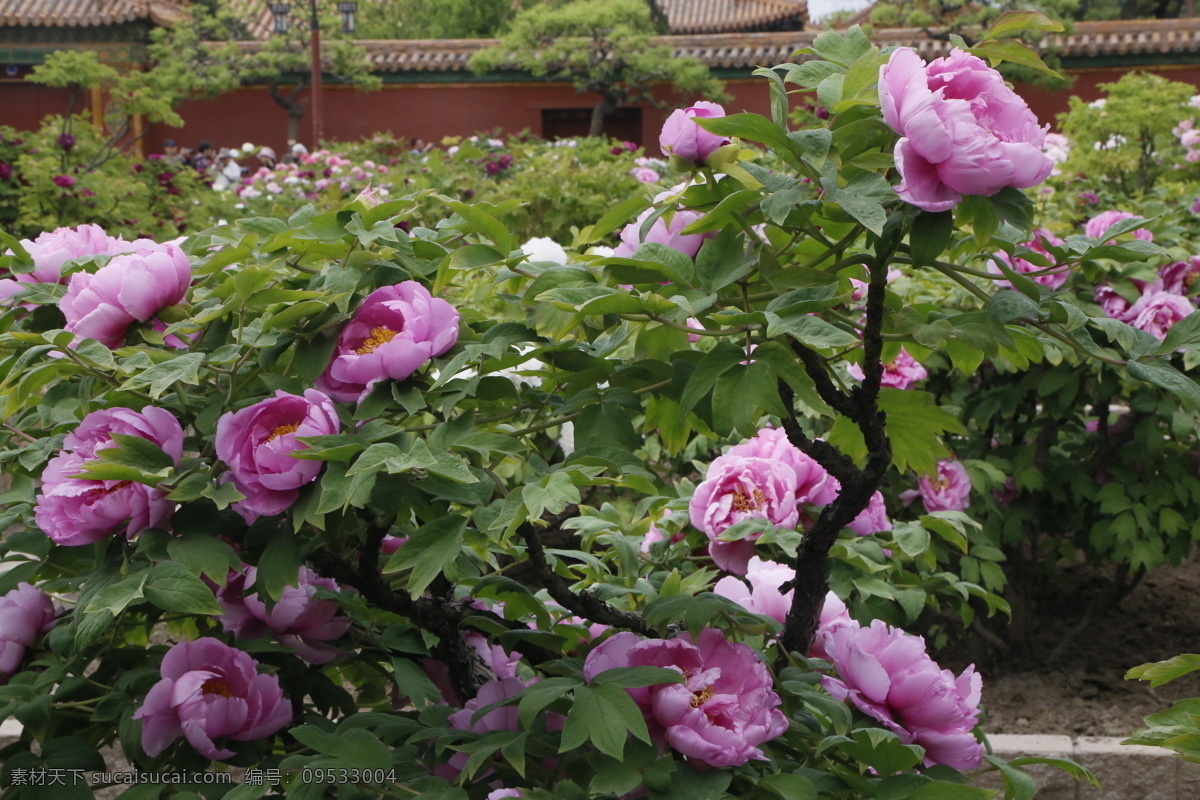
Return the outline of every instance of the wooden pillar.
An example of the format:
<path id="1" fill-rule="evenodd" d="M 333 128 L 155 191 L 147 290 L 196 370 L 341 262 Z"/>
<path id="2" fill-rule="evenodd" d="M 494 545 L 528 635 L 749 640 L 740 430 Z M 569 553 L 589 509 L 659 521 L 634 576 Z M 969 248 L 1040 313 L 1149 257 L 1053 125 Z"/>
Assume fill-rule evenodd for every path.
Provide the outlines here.
<path id="1" fill-rule="evenodd" d="M 91 89 L 92 123 L 99 133 L 103 135 L 104 129 L 103 94 L 101 87 L 96 86 Z"/>

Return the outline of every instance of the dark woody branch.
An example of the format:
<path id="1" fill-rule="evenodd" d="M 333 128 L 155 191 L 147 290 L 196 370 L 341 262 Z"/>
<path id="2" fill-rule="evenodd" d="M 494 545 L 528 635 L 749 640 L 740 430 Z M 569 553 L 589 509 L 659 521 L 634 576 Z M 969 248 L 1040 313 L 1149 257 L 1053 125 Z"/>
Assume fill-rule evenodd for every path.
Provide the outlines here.
<path id="1" fill-rule="evenodd" d="M 537 577 L 555 601 L 569 611 L 592 622 L 600 623 L 636 632 L 643 635 L 652 635 L 652 630 L 640 615 L 613 607 L 590 592 L 575 592 L 570 589 L 562 577 L 557 574 L 549 564 L 538 532 L 533 525 L 526 523 L 518 529 L 525 542 L 530 560 L 536 570 Z"/>
<path id="2" fill-rule="evenodd" d="M 796 575 L 792 583 L 793 599 L 781 636 L 784 651 L 806 654 L 811 650 L 828 587 L 826 559 L 839 534 L 868 504 L 891 460 L 891 449 L 884 426 L 885 419 L 877 404 L 882 374 L 882 325 L 887 266 L 886 258 L 869 259 L 871 277 L 867 295 L 867 318 L 864 333 L 864 381 L 847 395 L 833 386 L 824 358 L 801 343 L 794 342 L 793 347 L 823 400 L 835 410 L 850 418 L 861 430 L 869 454 L 864 468 L 858 469 L 850 459 L 830 444 L 810 439 L 803 431 L 794 415 L 784 420 L 783 425 L 791 442 L 819 463 L 839 481 L 841 489 L 835 501 L 824 508 L 799 545 L 796 554 Z M 779 381 L 780 391 L 786 407 L 794 408 L 794 394 L 784 381 Z"/>

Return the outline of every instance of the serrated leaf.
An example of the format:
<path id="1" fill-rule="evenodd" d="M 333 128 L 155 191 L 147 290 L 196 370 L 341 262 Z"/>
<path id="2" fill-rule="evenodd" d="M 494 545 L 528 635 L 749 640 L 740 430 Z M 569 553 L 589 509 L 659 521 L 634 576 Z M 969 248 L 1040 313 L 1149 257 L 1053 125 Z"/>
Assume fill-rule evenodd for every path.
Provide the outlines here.
<path id="1" fill-rule="evenodd" d="M 165 562 L 157 565 L 152 569 L 144 588 L 146 599 L 164 611 L 192 614 L 221 614 L 221 608 L 211 588 L 181 563 Z"/>
<path id="2" fill-rule="evenodd" d="M 419 597 L 433 580 L 439 574 L 456 559 L 461 550 L 467 519 L 456 515 L 448 515 L 421 527 L 411 536 L 405 546 L 395 552 L 383 570 L 385 575 L 409 569 L 408 590 L 413 597 Z"/>

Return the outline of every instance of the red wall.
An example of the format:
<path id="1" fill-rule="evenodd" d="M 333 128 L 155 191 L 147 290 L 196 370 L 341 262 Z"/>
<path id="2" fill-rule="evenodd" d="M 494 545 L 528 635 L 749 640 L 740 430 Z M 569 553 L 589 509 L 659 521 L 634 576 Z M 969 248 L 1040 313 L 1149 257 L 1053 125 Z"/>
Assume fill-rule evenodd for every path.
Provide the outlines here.
<path id="1" fill-rule="evenodd" d="M 375 93 L 362 93 L 341 85 L 325 87 L 325 137 L 330 140 L 354 141 L 378 132 L 436 142 L 447 136 L 459 136 L 498 126 L 511 133 L 526 129 L 541 135 L 543 109 L 591 107 L 599 98 L 591 94 L 579 94 L 568 84 L 510 83 L 455 83 L 386 84 Z M 186 101 L 179 110 L 186 123 L 182 129 L 153 124 L 146 137 L 145 152 L 160 152 L 163 139 L 173 138 L 189 148 L 205 138 L 218 146 L 238 147 L 244 142 L 271 146 L 282 155 L 287 144 L 287 119 L 284 110 L 271 100 L 264 87 L 250 87 L 210 100 Z M 44 116 L 66 110 L 66 92 L 22 82 L 4 81 L 0 83 L 0 122 L 21 129 L 35 128 Z M 1032 86 L 1017 86 L 1041 121 L 1055 124 L 1056 115 L 1068 109 L 1068 99 L 1073 93 L 1088 101 L 1101 96 L 1097 84 L 1116 81 L 1126 70 L 1107 68 L 1072 71 L 1077 80 L 1069 91 L 1053 93 Z M 730 114 L 743 111 L 770 114 L 766 80 L 747 78 L 726 82 L 733 100 L 725 105 Z M 670 109 L 643 108 L 641 143 L 653 150 L 660 127 Z M 1173 80 L 1189 82 L 1200 87 L 1200 66 L 1161 66 L 1149 70 Z M 308 115 L 301 122 L 299 141 L 312 147 L 311 120 Z"/>
<path id="2" fill-rule="evenodd" d="M 325 139 L 351 141 L 388 131 L 397 136 L 436 142 L 447 136 L 461 136 L 498 126 L 511 133 L 527 129 L 541 135 L 542 109 L 589 108 L 599 100 L 595 94 L 577 92 L 568 84 L 508 83 L 426 83 L 422 84 L 386 84 L 376 93 L 363 93 L 344 86 L 326 86 L 323 94 Z M 282 155 L 287 141 L 287 118 L 284 109 L 271 100 L 265 88 L 251 86 L 211 100 L 189 101 L 179 108 L 185 127 L 153 126 L 147 138 L 147 152 L 159 151 L 164 138 L 173 138 L 190 148 L 203 139 L 217 146 L 238 147 L 244 142 L 271 146 Z M 747 111 L 769 114 L 769 102 L 765 81 L 749 79 L 728 82 L 728 91 L 735 99 L 726 105 L 728 112 Z M 643 110 L 642 142 L 654 142 L 669 110 L 647 108 Z M 299 141 L 312 147 L 311 118 L 307 113 L 301 121 Z"/>
<path id="3" fill-rule="evenodd" d="M 38 128 L 43 118 L 49 115 L 64 115 L 68 109 L 69 93 L 66 89 L 56 89 L 23 81 L 13 81 L 5 80 L 0 82 L 0 125 L 8 125 L 20 130 L 34 130 Z M 90 114 L 90 104 L 86 95 L 77 112 Z"/>

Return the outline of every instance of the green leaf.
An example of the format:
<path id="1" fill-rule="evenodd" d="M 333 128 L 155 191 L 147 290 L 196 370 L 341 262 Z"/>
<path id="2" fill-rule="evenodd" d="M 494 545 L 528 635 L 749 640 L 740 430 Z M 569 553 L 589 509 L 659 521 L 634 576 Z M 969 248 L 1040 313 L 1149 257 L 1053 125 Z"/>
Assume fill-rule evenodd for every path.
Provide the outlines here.
<path id="1" fill-rule="evenodd" d="M 1194 654 L 1182 654 L 1163 661 L 1143 664 L 1132 668 L 1125 675 L 1125 680 L 1149 680 L 1152 689 L 1167 683 L 1192 672 L 1200 669 L 1200 655 Z"/>
<path id="2" fill-rule="evenodd" d="M 856 25 L 848 29 L 844 36 L 832 31 L 827 31 L 820 34 L 813 41 L 812 48 L 821 58 L 847 68 L 862 56 L 870 52 L 872 45 L 860 26 Z"/>
<path id="3" fill-rule="evenodd" d="M 202 574 L 224 587 L 229 570 L 238 568 L 243 561 L 228 544 L 212 535 L 202 532 L 193 530 L 169 541 L 167 547 L 169 554 L 174 561 L 187 567 L 192 574 Z"/>
<path id="4" fill-rule="evenodd" d="M 521 693 L 518 708 L 518 715 L 521 727 L 526 730 L 531 728 L 536 717 L 545 708 L 574 689 L 581 688 L 581 684 L 575 678 L 563 677 L 552 677 L 537 682 L 526 687 Z"/>
<path id="5" fill-rule="evenodd" d="M 605 670 L 594 677 L 590 683 L 593 687 L 600 685 L 609 685 L 625 688 L 633 688 L 684 682 L 683 676 L 675 670 L 646 666 L 620 667 Z"/>
<path id="6" fill-rule="evenodd" d="M 997 41 L 995 40 L 983 41 L 968 49 L 969 53 L 988 60 L 993 67 L 998 67 L 1002 62 L 1006 61 L 1033 69 L 1052 77 L 1061 77 L 1058 72 L 1047 66 L 1037 52 L 1020 41 L 1009 39 Z"/>
<path id="7" fill-rule="evenodd" d="M 193 387 L 199 384 L 199 371 L 205 357 L 200 353 L 188 353 L 153 365 L 126 380 L 119 389 L 123 391 L 146 388 L 151 397 L 157 399 L 165 393 L 177 382 Z"/>
<path id="8" fill-rule="evenodd" d="M 841 206 L 843 210 L 877 236 L 882 235 L 887 216 L 882 204 L 895 200 L 895 192 L 882 175 L 872 172 L 860 172 L 849 181 L 844 188 L 838 185 L 835 179 L 827 177 L 820 179 L 825 192 L 825 199 Z"/>
<path id="9" fill-rule="evenodd" d="M 591 687 L 580 686 L 576 688 L 573 702 L 564 727 L 559 752 L 566 752 L 577 748 L 589 740 L 603 753 L 619 760 L 623 760 L 625 744 L 629 733 L 646 742 L 650 742 L 649 734 L 643 714 L 626 691 L 616 685 L 600 685 Z"/>
<path id="10" fill-rule="evenodd" d="M 409 569 L 408 590 L 413 597 L 419 597 L 438 574 L 455 561 L 461 550 L 467 519 L 457 515 L 447 515 L 418 529 L 404 546 L 395 552 L 383 570 L 385 575 Z"/>
<path id="11" fill-rule="evenodd" d="M 1036 320 L 1041 316 L 1038 304 L 1024 295 L 1010 289 L 1005 289 L 998 292 L 990 298 L 987 304 L 987 314 L 999 325 L 1003 325 L 1013 320 L 1028 317 Z"/>
<path id="12" fill-rule="evenodd" d="M 1006 12 L 996 19 L 984 34 L 983 39 L 998 39 L 1009 36 L 1015 36 L 1027 31 L 1040 31 L 1061 32 L 1065 29 L 1061 23 L 1048 17 L 1038 11 L 1019 11 L 1015 10 Z"/>
<path id="13" fill-rule="evenodd" d="M 160 446 L 145 438 L 138 436 L 114 433 L 109 436 L 118 446 L 95 451 L 98 459 L 110 463 L 135 467 L 145 472 L 154 472 L 174 466 L 174 459 L 163 451 Z"/>
<path id="14" fill-rule="evenodd" d="M 821 349 L 853 347 L 861 342 L 858 336 L 806 312 L 790 312 L 787 317 L 772 313 L 766 313 L 767 325 L 767 337 L 774 337 L 784 333 L 809 347 Z"/>
<path id="15" fill-rule="evenodd" d="M 642 195 L 626 199 L 605 213 L 595 225 L 590 230 L 588 240 L 590 242 L 597 241 L 635 217 L 651 205 L 650 200 Z"/>
<path id="16" fill-rule="evenodd" d="M 713 390 L 712 401 L 714 430 L 721 435 L 734 430 L 747 438 L 753 436 L 758 428 L 758 421 L 764 413 L 786 416 L 787 412 L 780 399 L 777 378 L 765 362 L 755 361 L 748 365 L 735 364 L 717 379 Z"/>
<path id="17" fill-rule="evenodd" d="M 481 206 L 450 200 L 446 204 L 456 211 L 467 223 L 469 229 L 475 230 L 483 234 L 492 241 L 501 252 L 506 253 L 510 252 L 516 248 L 515 240 L 501 221 L 484 210 Z"/>
<path id="18" fill-rule="evenodd" d="M 1006 763 L 1000 759 L 989 755 L 984 758 L 1000 771 L 1004 782 L 1006 800 L 1032 800 L 1037 792 L 1037 782 L 1028 774 Z"/>
<path id="19" fill-rule="evenodd" d="M 788 153 L 792 149 L 786 130 L 759 114 L 747 113 L 740 113 L 722 117 L 707 118 L 697 117 L 692 120 L 702 128 L 719 136 L 734 137 L 754 141 Z"/>
<path id="20" fill-rule="evenodd" d="M 301 725 L 289 730 L 296 739 L 316 752 L 335 757 L 340 762 L 339 766 L 366 769 L 389 769 L 392 765 L 390 749 L 373 734 L 362 728 L 350 728 L 334 734 L 323 730 L 314 725 Z"/>
<path id="21" fill-rule="evenodd" d="M 258 560 L 256 583 L 271 600 L 279 600 L 285 585 L 297 586 L 299 570 L 301 561 L 298 542 L 295 534 L 287 530 L 280 530 L 271 537 Z"/>
<path id="22" fill-rule="evenodd" d="M 144 589 L 146 598 L 157 607 L 165 611 L 192 614 L 221 614 L 221 608 L 211 588 L 181 563 L 165 562 L 157 565 L 152 569 Z"/>
<path id="23" fill-rule="evenodd" d="M 144 587 L 150 575 L 149 571 L 143 571 L 102 589 L 92 596 L 86 607 L 85 612 L 89 615 L 102 609 L 106 610 L 114 616 L 119 614 L 131 603 L 144 597 Z"/>
<path id="24" fill-rule="evenodd" d="M 1100 783 L 1093 773 L 1085 767 L 1074 762 L 1066 759 L 1035 757 L 1021 757 L 1009 760 L 1009 765 L 1015 767 L 1024 766 L 1030 764 L 1043 764 L 1057 768 L 1065 772 L 1078 781 L 1085 781 L 1099 788 Z"/>
<path id="25" fill-rule="evenodd" d="M 759 787 L 772 792 L 783 800 L 818 800 L 818 791 L 811 781 L 799 774 L 779 773 L 765 775 L 758 783 Z"/>
<path id="26" fill-rule="evenodd" d="M 1131 360 L 1126 363 L 1130 376 L 1153 384 L 1167 390 L 1182 402 L 1185 407 L 1194 412 L 1200 411 L 1200 387 L 1196 382 L 1167 363 L 1159 360 L 1144 362 Z"/>
<path id="27" fill-rule="evenodd" d="M 935 213 L 922 210 L 914 220 L 909 237 L 910 249 L 914 267 L 926 266 L 934 262 L 944 252 L 950 241 L 953 231 L 953 214 L 948 211 Z"/>
<path id="28" fill-rule="evenodd" d="M 744 350 L 737 346 L 727 342 L 721 342 L 701 360 L 691 375 L 684 389 L 680 402 L 680 413 L 686 417 L 712 388 L 719 377 L 736 364 L 747 359 Z"/>
<path id="29" fill-rule="evenodd" d="M 1156 352 L 1157 355 L 1165 355 L 1180 350 L 1192 350 L 1200 348 L 1200 311 L 1196 311 L 1174 324 L 1169 330 L 1161 345 Z"/>

